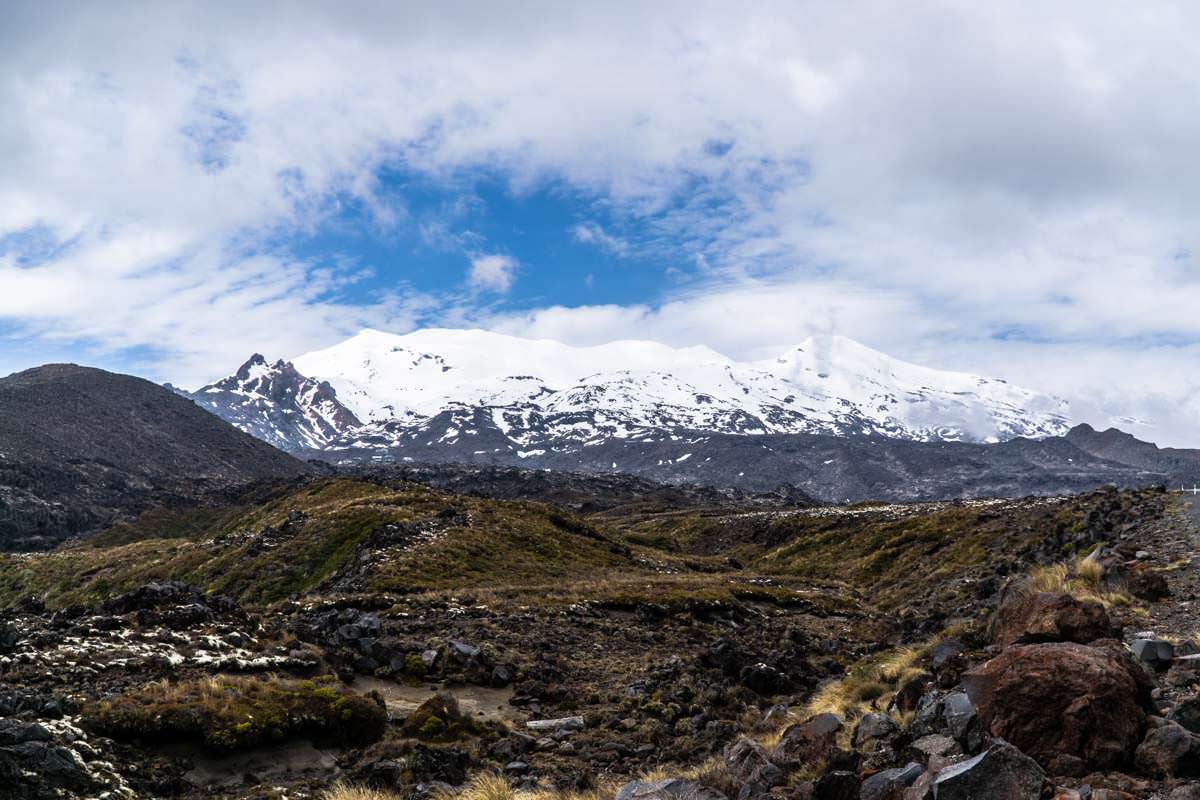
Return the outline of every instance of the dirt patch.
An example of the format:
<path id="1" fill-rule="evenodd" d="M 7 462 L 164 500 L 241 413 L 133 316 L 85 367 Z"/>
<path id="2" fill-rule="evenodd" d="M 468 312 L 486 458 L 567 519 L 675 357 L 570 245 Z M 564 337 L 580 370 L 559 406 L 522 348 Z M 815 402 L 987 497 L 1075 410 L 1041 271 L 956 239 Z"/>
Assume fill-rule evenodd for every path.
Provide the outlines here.
<path id="1" fill-rule="evenodd" d="M 438 693 L 449 694 L 456 699 L 463 714 L 474 719 L 504 722 L 512 726 L 523 726 L 526 715 L 519 709 L 509 704 L 514 692 L 511 688 L 495 688 L 467 685 L 442 688 L 432 688 L 427 684 L 411 686 L 368 676 L 359 676 L 349 685 L 352 690 L 362 693 L 376 691 L 383 697 L 390 719 L 402 720 L 423 703 Z"/>

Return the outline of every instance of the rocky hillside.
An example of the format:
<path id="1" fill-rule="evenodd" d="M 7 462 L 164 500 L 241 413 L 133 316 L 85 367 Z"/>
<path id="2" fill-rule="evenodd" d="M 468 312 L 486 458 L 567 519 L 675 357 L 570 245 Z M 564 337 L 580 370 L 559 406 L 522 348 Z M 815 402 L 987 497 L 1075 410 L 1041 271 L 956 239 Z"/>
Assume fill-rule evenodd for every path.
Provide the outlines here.
<path id="1" fill-rule="evenodd" d="M 570 478 L 551 486 L 565 504 L 487 498 L 519 483 L 510 476 L 425 474 L 426 482 L 471 481 L 480 492 L 465 496 L 391 475 L 319 478 L 301 487 L 245 495 L 230 504 L 150 513 L 51 554 L 0 557 L 0 774 L 16 797 L 252 797 L 397 798 L 458 796 L 466 800 L 609 798 L 744 800 L 855 798 L 1187 798 L 1200 771 L 1192 602 L 1199 600 L 1200 511 L 1162 490 L 1106 491 L 1056 498 L 797 508 L 756 498 L 643 494 L 640 487 L 609 486 L 610 501 L 585 511 L 573 495 L 585 485 Z"/>
<path id="2" fill-rule="evenodd" d="M 309 466 L 226 423 L 166 389 L 137 378 L 74 365 L 60 364 L 40 367 L 0 379 L 0 550 L 43 549 L 73 534 L 91 530 L 121 515 L 136 513 L 159 503 L 195 502 L 262 480 L 290 479 L 308 473 Z"/>

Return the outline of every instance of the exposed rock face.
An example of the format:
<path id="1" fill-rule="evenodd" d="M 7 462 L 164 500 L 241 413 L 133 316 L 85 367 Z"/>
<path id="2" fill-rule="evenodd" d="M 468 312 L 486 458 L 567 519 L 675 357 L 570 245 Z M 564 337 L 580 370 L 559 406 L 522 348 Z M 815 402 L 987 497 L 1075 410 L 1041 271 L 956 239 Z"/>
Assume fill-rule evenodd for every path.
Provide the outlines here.
<path id="1" fill-rule="evenodd" d="M 1120 635 L 1120 628 L 1113 624 L 1103 606 L 1099 603 L 1079 600 L 1066 593 L 1045 593 L 1029 594 L 1013 593 L 1001 606 L 997 613 L 994 634 L 995 642 L 1002 646 L 1043 642 L 1074 642 L 1086 644 L 1099 639 L 1114 638 Z"/>
<path id="2" fill-rule="evenodd" d="M 1014 646 L 964 676 L 964 686 L 978 710 L 983 728 L 990 734 L 1009 741 L 1053 774 L 1080 775 L 1091 769 L 1113 769 L 1129 762 L 1143 735 L 1151 686 L 1147 677 L 1119 643 L 1107 641 L 1094 646 L 1071 643 L 1051 643 Z"/>
<path id="3" fill-rule="evenodd" d="M 314 380 L 301 375 L 291 363 L 280 360 L 271 365 L 259 354 L 255 354 L 233 375 L 185 395 L 203 407 L 250 434 L 283 449 L 320 448 L 336 437 L 356 430 L 363 425 L 352 412 L 340 403 L 333 388 L 327 382 Z"/>
<path id="4" fill-rule="evenodd" d="M 1038 764 L 1018 749 L 1001 741 L 974 758 L 942 770 L 933 781 L 933 796 L 940 800 L 1037 800 L 1041 797 L 1045 776 Z"/>

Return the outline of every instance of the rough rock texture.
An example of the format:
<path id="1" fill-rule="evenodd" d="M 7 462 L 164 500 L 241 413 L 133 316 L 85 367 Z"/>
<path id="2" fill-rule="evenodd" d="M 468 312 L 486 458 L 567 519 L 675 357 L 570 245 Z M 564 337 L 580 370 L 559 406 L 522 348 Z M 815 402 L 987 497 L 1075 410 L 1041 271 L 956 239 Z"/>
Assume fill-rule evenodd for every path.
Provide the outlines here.
<path id="1" fill-rule="evenodd" d="M 1129 762 L 1143 734 L 1150 691 L 1149 679 L 1118 642 L 1101 642 L 1098 647 L 1065 642 L 1014 646 L 964 676 L 964 686 L 979 712 L 982 725 L 991 735 L 1003 738 L 1030 755 L 1052 774 L 1081 775 L 1089 769 L 1115 768 Z"/>
<path id="2" fill-rule="evenodd" d="M 860 787 L 860 800 L 903 800 L 904 790 L 915 782 L 923 773 L 923 769 L 918 763 L 910 763 L 904 766 L 881 771 L 867 778 Z"/>
<path id="3" fill-rule="evenodd" d="M 1045 776 L 1038 764 L 1018 749 L 1004 742 L 998 742 L 974 758 L 942 770 L 933 781 L 933 796 L 940 800 L 1038 800 L 1042 792 Z"/>
<path id="4" fill-rule="evenodd" d="M 674 778 L 668 778 L 652 782 L 636 781 L 625 784 L 617 792 L 613 800 L 727 800 L 721 793 L 698 782 Z"/>
<path id="5" fill-rule="evenodd" d="M 1014 593 L 999 607 L 994 628 L 994 641 L 1002 646 L 1043 642 L 1074 642 L 1086 644 L 1099 639 L 1114 638 L 1120 635 L 1120 628 L 1113 623 L 1102 605 L 1095 602 L 1081 601 L 1065 593 L 1048 593 L 1026 594 Z"/>
<path id="6" fill-rule="evenodd" d="M 1141 771 L 1154 777 L 1167 778 L 1200 774 L 1200 747 L 1196 736 L 1181 725 L 1174 722 L 1164 721 L 1159 726 L 1149 730 L 1145 738 L 1136 750 L 1136 764 Z"/>
<path id="7" fill-rule="evenodd" d="M 837 736 L 842 726 L 841 722 L 834 714 L 821 714 L 801 723 L 795 724 L 787 728 L 771 753 L 772 761 L 785 768 L 793 769 L 827 760 L 830 754 L 836 747 Z"/>

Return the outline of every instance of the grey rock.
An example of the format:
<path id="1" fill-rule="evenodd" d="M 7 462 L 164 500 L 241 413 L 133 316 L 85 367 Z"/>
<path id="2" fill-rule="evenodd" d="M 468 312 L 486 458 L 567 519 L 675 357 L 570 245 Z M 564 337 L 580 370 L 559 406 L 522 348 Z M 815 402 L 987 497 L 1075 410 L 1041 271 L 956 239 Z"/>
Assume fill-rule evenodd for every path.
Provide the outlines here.
<path id="1" fill-rule="evenodd" d="M 939 800 L 1039 800 L 1046 777 L 1043 771 L 1034 760 L 1006 742 L 998 741 L 974 758 L 946 768 L 937 774 L 933 782 L 933 796 Z"/>
<path id="2" fill-rule="evenodd" d="M 677 778 L 668 778 L 652 782 L 640 781 L 633 781 L 625 784 L 617 791 L 614 800 L 728 800 L 723 794 L 701 783 Z"/>
<path id="3" fill-rule="evenodd" d="M 1135 656 L 1140 660 L 1155 669 L 1164 669 L 1170 665 L 1174 658 L 1174 646 L 1170 642 L 1160 639 L 1139 638 L 1134 640 L 1130 646 Z"/>
<path id="4" fill-rule="evenodd" d="M 759 742 L 746 738 L 742 738 L 727 747 L 724 755 L 726 770 L 735 783 L 745 785 L 756 784 L 766 789 L 786 783 L 786 778 L 782 770 L 771 761 L 768 752 Z"/>
<path id="5" fill-rule="evenodd" d="M 582 716 L 572 716 L 562 718 L 535 720 L 526 721 L 526 728 L 538 732 L 577 731 L 583 730 L 586 722 Z"/>
<path id="6" fill-rule="evenodd" d="M 860 747 L 869 740 L 876 739 L 883 739 L 893 735 L 899 731 L 899 727 L 891 717 L 882 713 L 868 713 L 862 717 L 855 729 L 853 740 L 855 746 Z"/>
<path id="7" fill-rule="evenodd" d="M 859 796 L 861 800 L 901 800 L 903 790 L 912 785 L 923 773 L 924 769 L 920 764 L 910 763 L 904 766 L 881 771 L 869 777 L 862 783 Z"/>

